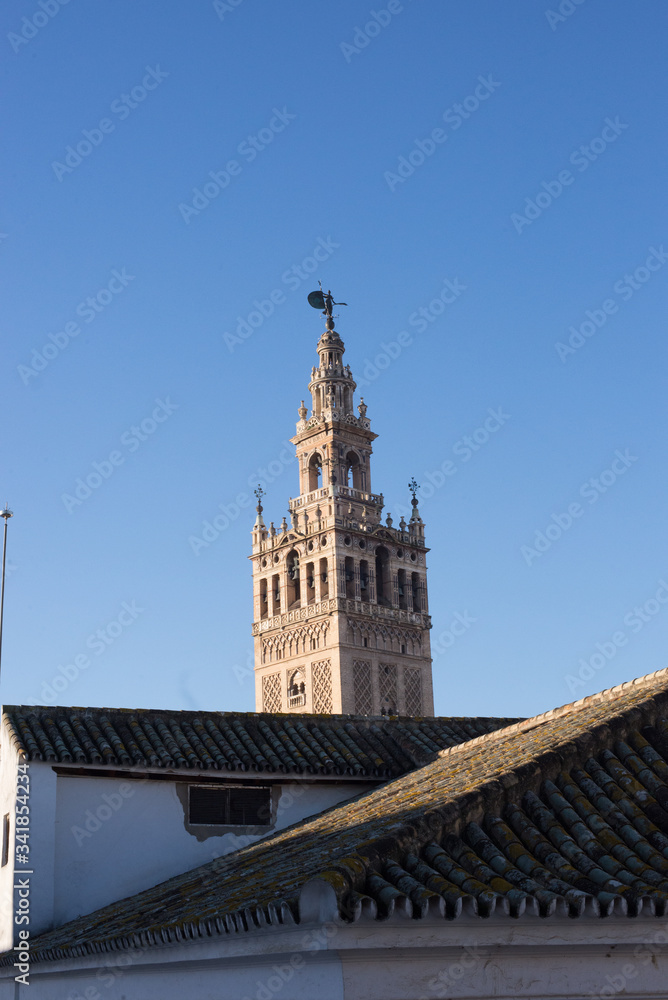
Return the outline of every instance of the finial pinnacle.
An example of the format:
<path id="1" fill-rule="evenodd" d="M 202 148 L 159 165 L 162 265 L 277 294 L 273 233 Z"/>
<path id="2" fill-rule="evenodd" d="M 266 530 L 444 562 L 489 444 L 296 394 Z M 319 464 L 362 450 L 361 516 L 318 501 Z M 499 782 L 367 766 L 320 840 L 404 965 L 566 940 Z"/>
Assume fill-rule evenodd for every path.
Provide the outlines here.
<path id="1" fill-rule="evenodd" d="M 412 495 L 411 504 L 413 508 L 410 521 L 411 525 L 422 523 L 418 505 L 417 492 L 420 488 L 414 477 L 413 477 L 408 485 Z"/>

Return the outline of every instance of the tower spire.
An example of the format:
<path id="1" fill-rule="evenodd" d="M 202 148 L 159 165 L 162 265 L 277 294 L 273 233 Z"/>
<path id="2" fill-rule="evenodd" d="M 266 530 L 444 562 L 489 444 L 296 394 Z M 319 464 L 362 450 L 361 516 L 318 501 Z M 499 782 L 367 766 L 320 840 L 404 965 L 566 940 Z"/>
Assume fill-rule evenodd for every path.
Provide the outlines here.
<path id="1" fill-rule="evenodd" d="M 433 714 L 433 710 L 424 528 L 417 506 L 417 484 L 412 479 L 413 517 L 395 528 L 390 515 L 382 523 L 383 495 L 372 493 L 370 463 L 374 438 L 363 398 L 354 410 L 355 382 L 350 368 L 343 360 L 345 346 L 335 327 L 334 306 L 338 304 L 321 286 L 307 300 L 325 316 L 325 328 L 317 344 L 318 364 L 312 368 L 309 386 L 311 413 L 302 399 L 294 438 L 299 469 L 299 495 L 289 500 L 290 528 L 284 517 L 280 533 L 267 532 L 262 521 L 262 493 L 258 488 L 258 512 L 253 534 L 254 617 L 256 697 L 258 711 L 337 712 L 364 714 Z"/>

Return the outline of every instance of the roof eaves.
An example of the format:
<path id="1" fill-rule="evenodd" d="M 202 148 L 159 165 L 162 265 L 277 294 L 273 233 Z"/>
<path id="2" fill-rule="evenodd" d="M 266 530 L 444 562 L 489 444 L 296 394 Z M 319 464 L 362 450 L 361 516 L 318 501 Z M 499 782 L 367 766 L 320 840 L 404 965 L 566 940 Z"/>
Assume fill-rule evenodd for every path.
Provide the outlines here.
<path id="1" fill-rule="evenodd" d="M 448 900 L 439 903 L 433 891 L 408 892 L 384 882 L 379 872 L 383 864 L 395 865 L 401 856 L 431 844 L 440 852 L 439 841 L 504 802 L 512 801 L 581 760 L 595 747 L 600 752 L 641 724 L 652 725 L 668 707 L 668 670 L 663 670 L 520 723 L 439 752 L 436 763 L 448 761 L 446 780 L 439 788 L 441 802 L 432 805 L 414 791 L 430 777 L 424 770 L 405 775 L 381 789 L 358 799 L 372 803 L 371 820 L 376 820 L 372 807 L 383 809 L 385 800 L 372 797 L 395 787 L 401 799 L 412 786 L 414 794 L 403 813 L 390 811 L 380 833 L 371 835 L 335 862 L 307 877 L 289 898 L 239 909 L 194 921 L 180 920 L 123 935 L 115 933 L 63 949 L 56 947 L 36 951 L 34 960 L 134 947 L 142 936 L 156 944 L 220 933 L 253 930 L 275 922 L 298 921 L 300 913 L 308 914 L 318 902 L 329 912 L 333 891 L 339 920 L 354 919 L 379 907 L 364 891 L 365 882 L 372 877 L 379 885 L 378 897 L 387 916 L 399 911 L 415 917 L 431 910 L 448 913 Z M 454 906 L 485 917 L 498 908 L 512 916 L 535 912 L 545 917 L 563 905 L 544 893 L 541 900 L 519 890 L 504 894 L 491 889 L 476 898 L 468 892 L 456 893 Z M 587 905 L 565 907 L 571 917 L 587 912 L 603 916 L 618 913 L 637 915 L 643 908 L 652 915 L 663 916 L 667 907 L 659 895 L 599 892 L 594 896 L 585 892 Z M 492 750 L 494 741 L 502 746 L 492 772 L 486 778 L 470 767 L 476 749 Z M 548 724 L 575 717 L 576 725 L 538 737 L 534 753 L 522 738 Z M 228 868 L 238 859 L 253 858 L 254 845 L 224 858 Z M 306 837 L 318 834 L 318 817 L 297 825 L 305 828 Z M 504 765 L 513 760 L 516 741 L 518 749 L 524 749 L 523 760 L 517 767 Z M 347 803 L 327 812 L 346 816 Z M 276 834 L 279 853 L 286 830 Z M 266 848 L 274 850 L 273 837 L 264 842 Z M 608 706 L 610 711 L 597 714 L 593 709 Z M 362 813 L 357 827 L 368 826 Z M 453 774 L 460 783 L 452 785 Z"/>

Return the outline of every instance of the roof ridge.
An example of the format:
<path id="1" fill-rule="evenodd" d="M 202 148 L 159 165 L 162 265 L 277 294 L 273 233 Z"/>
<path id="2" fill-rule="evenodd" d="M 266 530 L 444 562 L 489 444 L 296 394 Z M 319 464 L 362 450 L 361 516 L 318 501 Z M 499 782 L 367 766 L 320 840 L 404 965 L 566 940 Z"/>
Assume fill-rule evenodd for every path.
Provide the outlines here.
<path id="1" fill-rule="evenodd" d="M 252 770 L 281 773 L 302 773 L 305 758 L 320 775 L 352 773 L 358 776 L 387 777 L 402 773 L 424 762 L 423 755 L 413 753 L 424 730 L 434 731 L 434 751 L 515 721 L 511 719 L 482 718 L 460 721 L 446 717 L 427 721 L 405 717 L 259 713 L 81 708 L 61 706 L 6 706 L 4 714 L 10 742 L 25 759 L 89 765 L 150 767 L 223 771 Z M 301 741 L 302 750 L 291 751 L 287 733 Z M 401 738 L 404 733 L 413 733 L 408 741 Z"/>
<path id="2" fill-rule="evenodd" d="M 352 713 L 322 713 L 260 712 L 239 710 L 159 708 L 96 706 L 21 704 L 3 704 L 1 708 L 2 713 L 22 711 L 46 712 L 107 713 L 116 713 L 130 716 L 136 713 L 144 715 L 173 715 L 242 717 L 260 720 L 272 719 L 285 720 L 297 719 L 316 720 L 342 720 L 375 724 L 388 722 L 393 720 L 407 721 L 418 724 L 436 722 L 505 721 L 513 717 L 494 715 L 445 715 L 423 716 L 397 715 L 392 716 L 374 715 L 363 715 Z"/>

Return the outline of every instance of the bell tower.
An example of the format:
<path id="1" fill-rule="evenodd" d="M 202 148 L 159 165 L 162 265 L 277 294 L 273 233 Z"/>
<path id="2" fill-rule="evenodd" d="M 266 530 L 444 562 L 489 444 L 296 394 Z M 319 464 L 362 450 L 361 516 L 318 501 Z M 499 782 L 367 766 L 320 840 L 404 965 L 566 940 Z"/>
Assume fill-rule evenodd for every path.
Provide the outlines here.
<path id="1" fill-rule="evenodd" d="M 349 366 L 342 361 L 345 347 L 334 326 L 332 293 L 312 292 L 308 301 L 325 314 L 325 329 L 317 345 L 318 365 L 311 370 L 311 413 L 302 400 L 294 443 L 299 467 L 299 495 L 288 502 L 290 522 L 266 527 L 263 518 L 263 491 L 258 488 L 257 516 L 252 532 L 256 706 L 258 712 L 433 715 L 433 703 L 424 529 L 412 481 L 412 517 L 395 528 L 390 514 L 382 523 L 383 495 L 372 493 L 370 461 L 376 433 L 372 433 L 363 397 L 354 412 L 355 383 Z"/>

